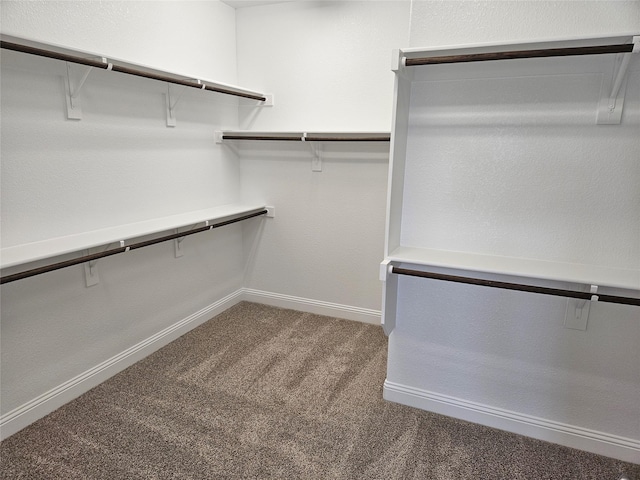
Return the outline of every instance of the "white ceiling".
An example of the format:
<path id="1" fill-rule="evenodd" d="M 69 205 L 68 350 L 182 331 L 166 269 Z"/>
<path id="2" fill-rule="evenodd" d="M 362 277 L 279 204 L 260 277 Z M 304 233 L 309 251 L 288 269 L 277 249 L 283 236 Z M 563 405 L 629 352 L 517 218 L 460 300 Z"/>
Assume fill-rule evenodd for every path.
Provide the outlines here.
<path id="1" fill-rule="evenodd" d="M 297 0 L 220 0 L 224 3 L 234 8 L 250 7 L 252 6 L 272 4 L 295 1 Z"/>

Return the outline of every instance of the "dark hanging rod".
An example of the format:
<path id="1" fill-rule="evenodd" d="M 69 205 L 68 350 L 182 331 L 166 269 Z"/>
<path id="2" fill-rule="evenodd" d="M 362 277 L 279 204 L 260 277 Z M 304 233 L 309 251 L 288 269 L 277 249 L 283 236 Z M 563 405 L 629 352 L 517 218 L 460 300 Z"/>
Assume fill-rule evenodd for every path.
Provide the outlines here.
<path id="1" fill-rule="evenodd" d="M 186 79 L 182 79 L 156 73 L 149 72 L 115 64 L 105 63 L 100 60 L 76 56 L 5 41 L 0 41 L 0 48 L 69 62 L 83 65 L 127 74 L 195 88 L 246 98 L 262 101 L 267 101 L 266 97 L 259 95 L 226 89 L 222 87 L 209 85 L 195 81 Z"/>
<path id="2" fill-rule="evenodd" d="M 498 60 L 547 57 L 562 56 L 591 55 L 601 54 L 624 53 L 632 52 L 634 44 L 626 44 L 595 46 L 560 48 L 542 49 L 485 53 L 455 55 L 414 58 L 406 58 L 405 66 L 415 66 L 439 64 L 472 62 Z"/>
<path id="3" fill-rule="evenodd" d="M 223 135 L 222 138 L 224 140 L 250 140 L 273 141 L 301 141 L 301 137 L 297 136 L 278 136 L 280 137 L 272 136 L 253 136 L 231 135 Z"/>
<path id="4" fill-rule="evenodd" d="M 321 136 L 270 136 L 258 135 L 254 136 L 244 135 L 222 134 L 222 140 L 255 140 L 278 141 L 304 141 L 322 141 L 331 142 L 335 141 L 346 142 L 376 142 L 374 141 L 386 142 L 390 141 L 390 136 L 361 136 L 357 137 Z"/>
<path id="5" fill-rule="evenodd" d="M 365 136 L 361 137 L 340 137 L 328 136 L 324 137 L 320 136 L 308 136 L 304 139 L 307 141 L 326 141 L 330 142 L 334 141 L 349 142 L 368 142 L 375 141 L 386 142 L 390 141 L 390 136 L 380 137 L 369 137 Z"/>
<path id="6" fill-rule="evenodd" d="M 401 268 L 393 266 L 390 273 L 454 282 L 504 289 L 549 295 L 558 296 L 587 300 L 591 300 L 594 295 L 598 297 L 597 300 L 603 302 L 640 306 L 640 298 L 605 295 L 598 293 L 584 292 L 551 288 L 496 281 L 473 278 L 435 273 Z"/>
<path id="7" fill-rule="evenodd" d="M 188 236 L 242 221 L 268 213 L 266 209 L 214 224 L 193 229 L 187 232 L 182 232 L 168 235 L 157 238 L 128 245 L 93 254 L 86 255 L 81 257 L 48 265 L 1 277 L 0 284 L 8 283 L 53 271 L 75 265 L 126 252 L 129 251 Z"/>

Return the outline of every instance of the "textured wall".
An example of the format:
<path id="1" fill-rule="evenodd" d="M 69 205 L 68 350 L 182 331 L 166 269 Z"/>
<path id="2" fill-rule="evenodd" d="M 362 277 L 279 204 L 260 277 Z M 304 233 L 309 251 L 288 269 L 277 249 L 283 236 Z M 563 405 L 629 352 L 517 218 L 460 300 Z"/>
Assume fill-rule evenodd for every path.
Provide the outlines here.
<path id="1" fill-rule="evenodd" d="M 383 257 L 385 188 L 388 163 L 388 144 L 369 145 L 325 144 L 322 148 L 323 172 L 312 172 L 309 146 L 285 146 L 258 145 L 241 149 L 242 179 L 242 194 L 248 199 L 261 199 L 276 206 L 276 217 L 273 222 L 266 222 L 259 236 L 255 235 L 246 238 L 255 239 L 246 244 L 248 259 L 245 285 L 250 288 L 360 308 L 379 310 L 381 300 L 377 266 Z"/>
<path id="2" fill-rule="evenodd" d="M 214 143 L 213 130 L 237 123 L 237 101 L 211 92 L 186 91 L 176 108 L 177 128 L 166 128 L 164 96 L 166 84 L 110 72 L 91 72 L 80 95 L 84 117 L 80 122 L 65 119 L 64 63 L 2 50 L 2 245 L 7 246 L 230 203 L 239 200 L 239 168 L 235 154 Z M 98 261 L 99 284 L 86 289 L 81 265 L 2 286 L 2 408 L 3 414 L 232 293 L 242 285 L 242 226 L 233 226 L 184 239 L 185 256 L 176 260 L 171 242 Z M 181 69 L 236 83 L 234 9 L 216 2 L 2 2 L 2 32 L 29 37 L 177 71 Z"/>
<path id="3" fill-rule="evenodd" d="M 603 74 L 613 70 L 613 57 L 602 56 L 586 65 L 583 59 L 553 59 L 548 63 L 538 62 L 527 67 L 521 64 L 516 77 L 511 77 L 509 64 L 461 65 L 416 71 L 410 116 L 411 130 L 405 179 L 402 245 L 583 264 L 625 269 L 640 262 L 640 188 L 640 169 L 637 161 L 640 150 L 638 96 L 640 89 L 640 65 L 633 63 L 628 74 L 628 94 L 621 124 L 613 126 L 597 125 L 595 119 Z M 487 77 L 469 81 L 475 75 Z"/>
<path id="4" fill-rule="evenodd" d="M 239 148 L 242 164 L 243 195 L 247 198 L 259 198 L 277 207 L 277 219 L 266 225 L 259 244 L 246 246 L 250 255 L 246 285 L 252 288 L 369 309 L 379 310 L 381 301 L 378 269 L 383 253 L 388 144 L 326 144 L 320 147 L 324 158 L 324 172 L 311 172 L 311 150 L 309 144 L 292 145 L 263 142 L 259 145 L 242 144 Z M 393 78 L 390 68 L 391 49 L 408 44 L 409 2 L 350 2 L 296 2 L 237 10 L 239 81 L 275 94 L 276 106 L 253 115 L 241 109 L 241 127 L 267 130 L 390 131 Z"/>
<path id="5" fill-rule="evenodd" d="M 586 36 L 595 36 L 615 34 L 637 34 L 640 26 L 640 2 L 633 0 L 610 1 L 606 0 L 579 0 L 575 1 L 551 0 L 530 0 L 508 1 L 480 0 L 454 1 L 440 0 L 413 0 L 412 5 L 410 42 L 409 46 L 416 47 L 473 44 L 491 42 L 514 42 Z"/>
<path id="6" fill-rule="evenodd" d="M 4 33 L 74 48 L 164 70 L 232 84 L 236 82 L 235 19 L 235 10 L 215 0 L 192 2 L 146 0 L 72 1 L 41 0 L 27 1 L 6 0 L 2 4 L 2 29 Z"/>
<path id="7" fill-rule="evenodd" d="M 311 2 L 295 2 L 240 9 L 237 11 L 239 80 L 263 91 L 275 94 L 277 108 L 266 109 L 258 115 L 241 114 L 241 128 L 263 130 L 373 130 L 388 131 L 390 127 L 393 83 L 393 75 L 390 69 L 392 49 L 408 45 L 408 33 L 410 3 L 403 1 L 315 1 Z"/>

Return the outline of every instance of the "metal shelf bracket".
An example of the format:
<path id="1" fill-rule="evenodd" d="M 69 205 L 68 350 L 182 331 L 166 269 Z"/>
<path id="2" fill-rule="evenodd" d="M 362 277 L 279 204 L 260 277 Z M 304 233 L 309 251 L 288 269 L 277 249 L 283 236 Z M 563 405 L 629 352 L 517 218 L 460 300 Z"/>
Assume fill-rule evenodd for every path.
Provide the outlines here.
<path id="1" fill-rule="evenodd" d="M 66 95 L 67 119 L 74 120 L 82 120 L 82 113 L 81 104 L 79 96 L 82 89 L 89 75 L 94 68 L 88 65 L 80 74 L 77 80 L 73 78 L 72 65 L 66 61 L 65 91 Z M 107 70 L 112 70 L 112 64 L 108 62 L 106 58 L 101 57 L 101 62 L 107 65 Z"/>
<path id="2" fill-rule="evenodd" d="M 97 267 L 97 260 L 93 260 L 85 263 L 84 264 L 85 284 L 87 288 L 98 284 L 100 280 L 99 279 Z"/>
<path id="3" fill-rule="evenodd" d="M 174 248 L 175 258 L 179 258 L 183 256 L 184 255 L 183 244 L 185 237 L 180 237 L 175 239 L 174 240 Z M 176 234 L 180 233 L 178 228 L 174 230 Z M 208 227 L 208 223 L 207 221 L 207 225 Z"/>
<path id="4" fill-rule="evenodd" d="M 601 125 L 612 124 L 620 124 L 621 120 L 626 90 L 627 81 L 627 77 L 626 73 L 633 54 L 640 53 L 640 36 L 633 36 L 633 42 L 634 46 L 632 52 L 617 54 L 612 74 L 609 78 L 605 78 L 602 84 L 598 109 L 596 123 Z"/>
<path id="5" fill-rule="evenodd" d="M 311 141 L 309 144 L 311 149 L 312 159 L 311 168 L 312 172 L 322 172 L 322 167 L 321 146 L 319 142 L 315 141 Z M 306 132 L 302 134 L 301 141 L 303 142 L 309 141 L 307 133 Z"/>

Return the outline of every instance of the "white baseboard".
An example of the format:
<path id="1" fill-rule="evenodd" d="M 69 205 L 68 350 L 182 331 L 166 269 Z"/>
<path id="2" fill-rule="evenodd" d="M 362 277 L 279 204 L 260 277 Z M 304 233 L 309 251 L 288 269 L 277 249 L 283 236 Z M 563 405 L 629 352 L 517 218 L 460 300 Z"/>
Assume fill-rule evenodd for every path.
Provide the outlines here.
<path id="1" fill-rule="evenodd" d="M 293 296 L 253 289 L 243 288 L 242 290 L 243 294 L 242 299 L 246 301 L 322 315 L 330 316 L 377 325 L 381 325 L 381 311 L 357 307 Z"/>
<path id="2" fill-rule="evenodd" d="M 507 431 L 577 449 L 582 450 L 633 463 L 640 463 L 640 440 L 626 438 L 523 414 L 407 386 L 385 380 L 383 391 L 384 398 L 390 401 Z"/>
<path id="3" fill-rule="evenodd" d="M 242 288 L 185 318 L 118 354 L 24 404 L 0 416 L 0 440 L 8 437 L 74 399 L 184 334 L 243 300 L 307 312 L 332 316 L 379 325 L 381 316 L 379 311 L 284 295 L 250 289 Z"/>
<path id="4" fill-rule="evenodd" d="M 5 414 L 0 417 L 0 439 L 6 438 L 48 414 L 157 350 L 189 331 L 236 304 L 242 300 L 242 288 L 216 302 L 183 319 L 111 358 Z"/>

